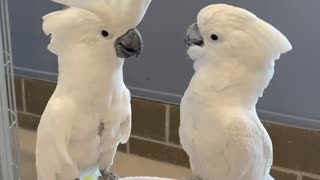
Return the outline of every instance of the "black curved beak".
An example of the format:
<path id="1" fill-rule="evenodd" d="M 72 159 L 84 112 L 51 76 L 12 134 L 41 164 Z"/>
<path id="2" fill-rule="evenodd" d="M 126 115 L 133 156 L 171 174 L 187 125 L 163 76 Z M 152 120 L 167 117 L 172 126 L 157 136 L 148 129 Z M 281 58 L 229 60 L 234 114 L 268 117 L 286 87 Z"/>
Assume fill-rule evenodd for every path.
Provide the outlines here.
<path id="1" fill-rule="evenodd" d="M 204 41 L 202 35 L 201 35 L 199 30 L 198 25 L 197 23 L 193 23 L 188 29 L 185 37 L 185 44 L 190 47 L 191 46 L 201 46 L 201 48 L 204 44 Z"/>
<path id="2" fill-rule="evenodd" d="M 141 36 L 139 32 L 136 28 L 132 29 L 131 29 L 124 34 L 124 35 L 120 37 L 115 41 L 115 45 L 116 55 L 120 58 L 129 58 L 133 56 L 140 56 L 138 55 L 142 52 L 143 44 Z"/>

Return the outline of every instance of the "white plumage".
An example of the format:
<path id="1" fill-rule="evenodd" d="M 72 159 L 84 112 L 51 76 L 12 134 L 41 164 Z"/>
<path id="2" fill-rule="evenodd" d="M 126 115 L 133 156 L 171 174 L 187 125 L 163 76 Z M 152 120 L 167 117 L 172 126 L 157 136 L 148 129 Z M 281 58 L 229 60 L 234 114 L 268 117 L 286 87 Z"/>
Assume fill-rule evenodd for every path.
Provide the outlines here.
<path id="1" fill-rule="evenodd" d="M 196 23 L 189 28 L 185 41 L 189 44 L 188 54 L 194 61 L 195 73 L 185 93 L 181 103 L 181 112 L 180 137 L 183 148 L 189 156 L 193 174 L 205 180 L 273 180 L 269 174 L 273 159 L 272 143 L 268 134 L 259 119 L 256 112 L 256 105 L 258 98 L 262 96 L 264 90 L 268 85 L 274 73 L 274 61 L 278 59 L 280 55 L 289 51 L 293 48 L 287 38 L 271 25 L 265 22 L 246 10 L 228 5 L 222 4 L 214 4 L 206 7 L 199 12 Z"/>
<path id="2" fill-rule="evenodd" d="M 118 144 L 128 142 L 131 130 L 131 116 L 130 93 L 123 81 L 122 67 L 124 62 L 124 58 L 139 54 L 142 47 L 140 36 L 135 28 L 141 21 L 149 5 L 151 0 L 54 0 L 70 7 L 64 10 L 51 13 L 43 17 L 43 29 L 46 34 L 51 36 L 51 41 L 48 47 L 50 51 L 58 56 L 59 70 L 58 83 L 54 93 L 50 99 L 42 116 L 38 129 L 36 149 L 36 163 L 38 180 L 72 180 L 96 174 L 100 170 L 108 171 L 112 163 Z"/>

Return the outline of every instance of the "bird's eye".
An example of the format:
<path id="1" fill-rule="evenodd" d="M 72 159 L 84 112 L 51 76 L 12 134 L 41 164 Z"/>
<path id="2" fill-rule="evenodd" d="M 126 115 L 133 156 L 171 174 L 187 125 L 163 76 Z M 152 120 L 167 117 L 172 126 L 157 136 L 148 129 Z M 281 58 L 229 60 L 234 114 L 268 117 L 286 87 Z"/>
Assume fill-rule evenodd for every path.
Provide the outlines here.
<path id="1" fill-rule="evenodd" d="M 108 38 L 110 34 L 109 33 L 107 30 L 101 30 L 101 33 L 102 37 L 107 38 Z"/>
<path id="2" fill-rule="evenodd" d="M 220 38 L 215 34 L 211 34 L 211 40 L 216 41 Z"/>

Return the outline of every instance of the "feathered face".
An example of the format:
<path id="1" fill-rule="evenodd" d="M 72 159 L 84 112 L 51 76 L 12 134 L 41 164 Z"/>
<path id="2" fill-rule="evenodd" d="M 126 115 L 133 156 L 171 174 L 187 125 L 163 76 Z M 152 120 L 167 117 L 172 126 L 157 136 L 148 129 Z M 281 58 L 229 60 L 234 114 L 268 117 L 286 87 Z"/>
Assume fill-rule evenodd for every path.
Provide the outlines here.
<path id="1" fill-rule="evenodd" d="M 142 50 L 143 45 L 141 36 L 138 30 L 135 28 L 139 23 L 143 17 L 151 0 L 136 0 L 137 4 L 134 6 L 129 4 L 130 0 L 121 0 L 115 1 L 111 0 L 97 1 L 85 1 L 79 0 L 75 1 L 55 0 L 57 2 L 70 6 L 70 8 L 52 13 L 44 16 L 43 30 L 47 35 L 51 35 L 51 40 L 49 48 L 53 53 L 58 54 L 66 50 L 71 50 L 78 46 L 85 46 L 98 53 L 103 52 L 113 53 L 120 58 L 128 58 L 132 56 L 138 56 Z"/>
<path id="2" fill-rule="evenodd" d="M 243 57 L 247 62 L 242 63 L 249 63 L 253 64 L 266 63 L 264 62 L 253 62 L 257 60 L 266 59 L 276 60 L 281 54 L 290 50 L 291 46 L 288 40 L 276 29 L 267 23 L 258 18 L 253 14 L 246 10 L 228 5 L 222 4 L 217 4 L 215 5 L 211 5 L 206 7 L 199 12 L 196 23 L 192 24 L 188 29 L 185 41 L 189 48 L 188 51 L 189 56 L 194 60 L 203 59 L 208 59 L 208 61 L 217 61 L 225 59 L 234 59 Z"/>

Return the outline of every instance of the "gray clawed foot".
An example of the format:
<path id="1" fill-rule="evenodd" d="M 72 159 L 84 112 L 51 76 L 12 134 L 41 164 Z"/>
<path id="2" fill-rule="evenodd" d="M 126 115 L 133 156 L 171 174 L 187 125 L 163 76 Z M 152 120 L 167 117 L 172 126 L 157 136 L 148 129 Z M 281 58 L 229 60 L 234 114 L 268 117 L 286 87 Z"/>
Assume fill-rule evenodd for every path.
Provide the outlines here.
<path id="1" fill-rule="evenodd" d="M 100 180 L 118 180 L 120 177 L 114 172 L 109 171 L 105 170 L 104 170 L 100 171 L 100 172 L 102 176 L 101 178 L 101 176 L 97 179 Z"/>

